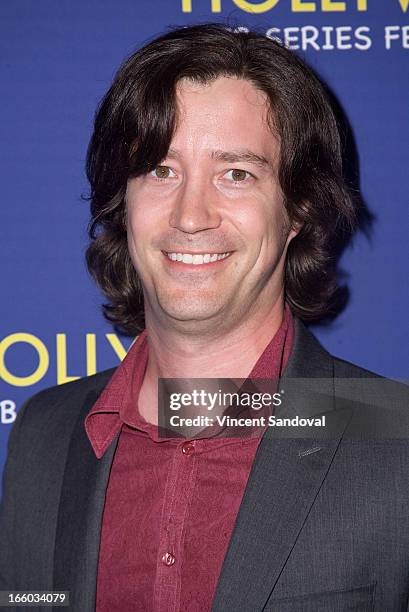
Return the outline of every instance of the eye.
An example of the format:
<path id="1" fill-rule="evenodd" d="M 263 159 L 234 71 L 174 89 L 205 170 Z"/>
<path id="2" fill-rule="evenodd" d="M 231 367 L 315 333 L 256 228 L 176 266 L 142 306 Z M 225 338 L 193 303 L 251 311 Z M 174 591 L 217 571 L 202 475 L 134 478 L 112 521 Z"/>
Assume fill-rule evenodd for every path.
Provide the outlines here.
<path id="1" fill-rule="evenodd" d="M 149 173 L 152 177 L 156 179 L 161 180 L 169 178 L 172 178 L 176 176 L 172 169 L 170 167 L 162 165 L 160 165 L 155 168 Z"/>
<path id="2" fill-rule="evenodd" d="M 227 172 L 226 172 L 224 176 L 225 176 L 234 182 L 243 182 L 250 177 L 252 177 L 251 173 L 242 169 L 232 169 Z"/>

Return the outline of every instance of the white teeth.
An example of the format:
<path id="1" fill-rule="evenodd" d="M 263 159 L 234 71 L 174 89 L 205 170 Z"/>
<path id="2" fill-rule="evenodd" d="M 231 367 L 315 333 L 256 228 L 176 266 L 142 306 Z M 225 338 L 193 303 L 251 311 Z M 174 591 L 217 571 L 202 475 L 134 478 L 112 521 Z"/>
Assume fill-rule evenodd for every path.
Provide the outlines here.
<path id="1" fill-rule="evenodd" d="M 188 264 L 199 265 L 206 263 L 218 261 L 223 259 L 227 257 L 231 252 L 225 252 L 227 253 L 219 254 L 216 253 L 212 254 L 194 254 L 194 255 L 186 253 L 187 254 L 179 253 L 167 253 L 168 258 L 174 261 L 181 261 Z"/>

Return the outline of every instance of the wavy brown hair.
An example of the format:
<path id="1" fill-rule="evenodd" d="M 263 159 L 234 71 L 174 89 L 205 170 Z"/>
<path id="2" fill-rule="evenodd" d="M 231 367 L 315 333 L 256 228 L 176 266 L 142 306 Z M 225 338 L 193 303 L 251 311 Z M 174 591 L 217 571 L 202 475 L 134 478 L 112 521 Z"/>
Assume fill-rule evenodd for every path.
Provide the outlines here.
<path id="1" fill-rule="evenodd" d="M 176 107 L 176 85 L 180 79 L 187 78 L 199 83 L 207 83 L 223 75 L 245 79 L 267 95 L 270 102 L 270 126 L 280 137 L 279 180 L 291 224 L 303 224 L 299 234 L 289 243 L 285 273 L 285 294 L 293 313 L 305 321 L 318 321 L 331 314 L 337 289 L 335 245 L 352 234 L 356 223 L 355 207 L 343 178 L 340 136 L 336 120 L 324 87 L 315 75 L 295 54 L 278 43 L 256 32 L 235 32 L 221 24 L 205 24 L 175 29 L 149 43 L 130 57 L 121 67 L 98 109 L 93 133 L 87 153 L 87 174 L 90 185 L 91 219 L 89 227 L 90 244 L 86 254 L 88 269 L 109 300 L 103 307 L 106 318 L 128 334 L 135 335 L 144 327 L 144 312 L 142 288 L 128 252 L 126 230 L 125 192 L 128 179 L 146 173 L 158 165 L 166 156 L 175 129 Z"/>

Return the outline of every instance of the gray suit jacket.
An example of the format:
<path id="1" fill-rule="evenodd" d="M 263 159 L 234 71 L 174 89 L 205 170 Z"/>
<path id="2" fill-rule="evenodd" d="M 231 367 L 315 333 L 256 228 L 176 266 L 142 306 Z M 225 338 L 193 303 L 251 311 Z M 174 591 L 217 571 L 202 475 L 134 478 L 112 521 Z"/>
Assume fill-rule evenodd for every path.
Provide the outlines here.
<path id="1" fill-rule="evenodd" d="M 281 386 L 286 391 L 281 416 L 289 418 L 326 414 L 326 428 L 268 428 L 258 448 L 223 565 L 212 607 L 212 612 L 325 612 L 357 611 L 397 612 L 409 610 L 409 449 L 408 386 L 396 384 L 329 355 L 297 318 L 295 344 Z M 20 412 L 10 437 L 8 458 L 4 475 L 4 492 L 0 518 L 0 590 L 70 590 L 70 611 L 89 612 L 94 611 L 99 543 L 105 494 L 117 438 L 100 461 L 96 459 L 86 436 L 83 420 L 114 372 L 110 370 L 94 376 L 43 391 L 27 402 Z"/>

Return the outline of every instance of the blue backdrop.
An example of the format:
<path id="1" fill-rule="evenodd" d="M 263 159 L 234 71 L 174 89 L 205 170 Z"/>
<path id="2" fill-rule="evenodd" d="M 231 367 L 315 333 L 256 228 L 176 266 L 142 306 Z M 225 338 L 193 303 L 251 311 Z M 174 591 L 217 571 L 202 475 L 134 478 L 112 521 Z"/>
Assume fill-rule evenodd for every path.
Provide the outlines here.
<path id="1" fill-rule="evenodd" d="M 1 239 L 2 258 L 0 344 L 0 472 L 4 461 L 8 434 L 15 416 L 23 401 L 40 389 L 116 365 L 128 349 L 131 339 L 119 338 L 104 321 L 99 308 L 102 298 L 86 273 L 84 259 L 88 205 L 80 197 L 88 191 L 83 165 L 95 109 L 121 62 L 140 45 L 171 26 L 206 21 L 227 21 L 238 27 L 254 27 L 298 50 L 328 83 L 340 101 L 350 121 L 359 154 L 362 193 L 375 221 L 370 239 L 360 234 L 343 256 L 342 266 L 347 273 L 352 296 L 347 308 L 329 328 L 312 328 L 322 342 L 333 353 L 391 378 L 409 379 L 408 296 L 408 247 L 409 225 L 407 185 L 409 140 L 409 0 L 346 0 L 342 2 L 329 0 L 65 0 L 2 0 L 0 41 L 2 121 L 1 125 L 2 161 L 0 166 L 2 208 Z"/>

